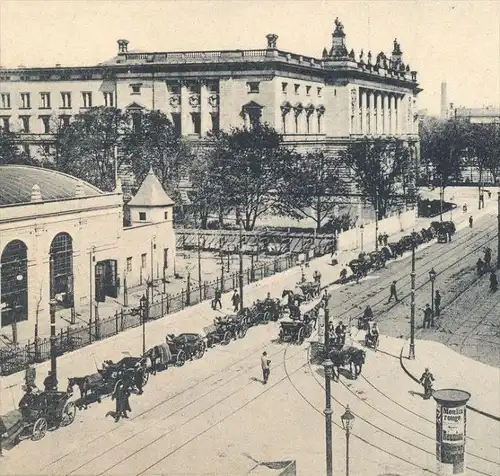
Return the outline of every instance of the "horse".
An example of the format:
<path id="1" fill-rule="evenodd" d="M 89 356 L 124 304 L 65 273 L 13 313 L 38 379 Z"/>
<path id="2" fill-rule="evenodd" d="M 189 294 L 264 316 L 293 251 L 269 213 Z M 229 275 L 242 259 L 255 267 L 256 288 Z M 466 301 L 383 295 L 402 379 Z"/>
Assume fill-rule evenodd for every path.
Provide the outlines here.
<path id="1" fill-rule="evenodd" d="M 349 365 L 350 372 L 354 379 L 357 379 L 357 376 L 361 374 L 363 364 L 365 363 L 366 352 L 364 350 L 349 346 L 348 347 L 339 349 L 332 349 L 329 353 L 329 357 L 333 363 L 333 377 L 335 381 L 339 381 L 340 371 L 340 367 Z"/>
<path id="2" fill-rule="evenodd" d="M 79 407 L 86 409 L 88 408 L 88 400 L 89 390 L 91 395 L 95 396 L 97 402 L 101 404 L 101 396 L 107 392 L 102 391 L 105 387 L 105 382 L 101 373 L 98 372 L 93 374 L 82 377 L 74 377 L 68 378 L 68 383 L 67 392 L 71 394 L 75 385 L 77 385 L 80 392 Z"/>
<path id="3" fill-rule="evenodd" d="M 304 297 L 294 293 L 292 290 L 284 290 L 282 294 L 282 298 L 288 296 L 288 304 L 283 307 L 288 307 L 290 312 L 290 316 L 292 319 L 296 319 L 300 318 L 300 309 L 299 307 L 301 303 L 305 301 Z"/>

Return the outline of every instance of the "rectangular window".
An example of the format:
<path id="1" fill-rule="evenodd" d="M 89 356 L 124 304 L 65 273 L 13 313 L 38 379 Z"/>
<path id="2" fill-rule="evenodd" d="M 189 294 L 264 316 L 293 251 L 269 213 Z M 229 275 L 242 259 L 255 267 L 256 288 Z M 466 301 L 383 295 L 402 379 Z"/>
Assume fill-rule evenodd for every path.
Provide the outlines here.
<path id="1" fill-rule="evenodd" d="M 310 94 L 311 86 L 306 86 L 306 95 L 309 96 L 310 96 Z"/>
<path id="2" fill-rule="evenodd" d="M 90 92 L 82 92 L 82 96 L 83 108 L 91 108 L 92 106 L 92 93 Z"/>
<path id="3" fill-rule="evenodd" d="M 319 87 L 317 89 L 317 96 L 320 97 L 322 96 L 322 89 L 323 88 Z"/>
<path id="4" fill-rule="evenodd" d="M 61 123 L 61 127 L 64 128 L 70 125 L 70 116 L 68 115 L 61 115 L 60 117 Z"/>
<path id="5" fill-rule="evenodd" d="M 196 112 L 192 113 L 191 113 L 193 128 L 194 135 L 195 134 L 201 134 L 201 114 Z"/>
<path id="6" fill-rule="evenodd" d="M 139 220 L 141 221 L 145 221 L 146 219 L 146 212 L 139 212 Z"/>
<path id="7" fill-rule="evenodd" d="M 30 116 L 20 116 L 20 117 L 22 121 L 22 131 L 23 133 L 27 133 L 30 132 Z"/>
<path id="8" fill-rule="evenodd" d="M 11 105 L 10 98 L 10 93 L 1 93 L 0 96 L 0 108 L 5 109 L 10 109 Z"/>
<path id="9" fill-rule="evenodd" d="M 71 93 L 69 92 L 61 92 L 61 108 L 71 108 Z"/>
<path id="10" fill-rule="evenodd" d="M 10 117 L 2 117 L 2 128 L 4 132 L 9 133 L 10 131 Z"/>
<path id="11" fill-rule="evenodd" d="M 295 94 L 299 94 L 300 86 L 299 84 L 294 84 L 294 92 Z"/>
<path id="12" fill-rule="evenodd" d="M 139 84 L 131 84 L 130 86 L 132 89 L 132 95 L 140 95 L 141 93 L 141 89 L 142 83 L 137 83 Z"/>
<path id="13" fill-rule="evenodd" d="M 260 83 L 258 82 L 247 82 L 247 85 L 248 93 L 259 93 L 259 87 Z"/>
<path id="14" fill-rule="evenodd" d="M 147 264 L 147 253 L 143 253 L 145 254 L 141 254 L 141 266 L 144 270 L 146 268 Z"/>
<path id="15" fill-rule="evenodd" d="M 48 109 L 51 107 L 50 94 L 49 92 L 41 92 L 40 95 L 40 108 L 43 109 Z"/>
<path id="16" fill-rule="evenodd" d="M 173 126 L 178 135 L 181 135 L 181 117 L 180 113 L 176 113 L 171 113 Z"/>
<path id="17" fill-rule="evenodd" d="M 126 260 L 126 270 L 127 272 L 131 272 L 132 270 L 132 257 L 127 257 Z"/>
<path id="18" fill-rule="evenodd" d="M 112 92 L 105 92 L 103 93 L 104 97 L 104 106 L 107 107 L 114 107 L 114 93 Z"/>
<path id="19" fill-rule="evenodd" d="M 321 133 L 322 123 L 321 118 L 322 120 L 322 116 L 318 115 L 317 119 L 318 133 L 319 134 Z"/>
<path id="20" fill-rule="evenodd" d="M 40 118 L 42 122 L 43 130 L 46 134 L 50 133 L 50 116 L 40 116 Z"/>
<path id="21" fill-rule="evenodd" d="M 282 82 L 282 92 L 283 94 L 287 94 L 287 90 L 288 84 L 287 82 Z"/>
<path id="22" fill-rule="evenodd" d="M 168 220 L 168 211 L 164 212 L 164 219 L 167 220 Z"/>
<path id="23" fill-rule="evenodd" d="M 30 93 L 26 93 L 20 93 L 21 101 L 21 108 L 24 109 L 29 109 L 31 108 L 30 99 Z"/>

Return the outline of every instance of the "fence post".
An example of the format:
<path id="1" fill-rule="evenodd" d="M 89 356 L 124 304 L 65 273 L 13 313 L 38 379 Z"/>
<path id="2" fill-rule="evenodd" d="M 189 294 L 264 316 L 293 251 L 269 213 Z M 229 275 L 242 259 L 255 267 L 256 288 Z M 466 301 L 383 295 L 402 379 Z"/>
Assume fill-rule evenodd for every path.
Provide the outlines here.
<path id="1" fill-rule="evenodd" d="M 169 314 L 170 312 L 170 308 L 169 299 L 170 295 L 168 293 L 166 296 L 166 313 Z"/>
<path id="2" fill-rule="evenodd" d="M 125 330 L 124 329 L 124 317 L 123 310 L 121 310 L 120 313 L 120 323 L 121 331 Z"/>
<path id="3" fill-rule="evenodd" d="M 251 282 L 250 270 L 247 268 L 246 272 L 247 276 L 247 284 L 250 284 Z"/>
<path id="4" fill-rule="evenodd" d="M 162 294 L 161 299 L 161 317 L 165 316 L 164 315 L 164 297 Z"/>
<path id="5" fill-rule="evenodd" d="M 119 331 L 118 322 L 118 312 L 116 309 L 115 314 L 115 327 L 116 333 L 117 335 Z"/>
<path id="6" fill-rule="evenodd" d="M 185 300 L 184 293 L 184 289 L 182 289 L 181 292 L 181 307 L 182 305 L 181 309 L 184 309 L 185 305 L 184 298 Z"/>
<path id="7" fill-rule="evenodd" d="M 207 296 L 207 283 L 208 282 L 204 281 L 203 286 L 203 300 L 206 300 Z"/>

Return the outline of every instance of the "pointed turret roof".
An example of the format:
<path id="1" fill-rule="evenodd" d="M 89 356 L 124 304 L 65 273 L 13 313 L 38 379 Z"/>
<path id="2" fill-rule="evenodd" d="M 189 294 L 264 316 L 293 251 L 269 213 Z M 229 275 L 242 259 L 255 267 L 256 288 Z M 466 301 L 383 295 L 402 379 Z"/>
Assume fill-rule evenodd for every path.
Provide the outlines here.
<path id="1" fill-rule="evenodd" d="M 167 195 L 160 182 L 154 173 L 151 167 L 148 173 L 137 192 L 127 205 L 131 206 L 148 207 L 168 206 L 174 204 L 173 200 Z"/>

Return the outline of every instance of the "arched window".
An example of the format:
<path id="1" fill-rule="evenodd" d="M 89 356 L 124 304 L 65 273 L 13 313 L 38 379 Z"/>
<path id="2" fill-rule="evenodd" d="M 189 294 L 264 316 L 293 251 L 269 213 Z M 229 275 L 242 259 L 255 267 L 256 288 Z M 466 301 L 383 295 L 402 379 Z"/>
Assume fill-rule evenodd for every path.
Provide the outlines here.
<path id="1" fill-rule="evenodd" d="M 73 307 L 73 260 L 72 237 L 67 233 L 63 232 L 56 235 L 52 241 L 50 248 L 50 296 L 55 297 L 57 301 L 65 307 Z"/>
<path id="2" fill-rule="evenodd" d="M 27 288 L 28 290 L 27 249 L 25 243 L 19 240 L 14 240 L 7 244 L 2 253 L 1 258 L 1 296 L 0 300 L 1 310 L 1 327 L 11 325 L 14 321 L 19 322 L 28 319 L 28 299 Z"/>

